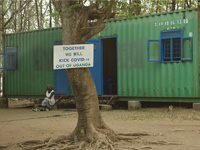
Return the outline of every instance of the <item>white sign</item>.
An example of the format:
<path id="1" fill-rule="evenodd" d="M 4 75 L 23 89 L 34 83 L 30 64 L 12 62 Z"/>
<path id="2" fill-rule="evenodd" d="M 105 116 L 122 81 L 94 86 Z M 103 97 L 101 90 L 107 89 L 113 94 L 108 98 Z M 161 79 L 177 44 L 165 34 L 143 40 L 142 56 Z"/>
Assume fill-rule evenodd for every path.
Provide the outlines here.
<path id="1" fill-rule="evenodd" d="M 53 65 L 54 69 L 65 69 L 74 68 L 89 67 L 93 67 L 93 61 L 94 45 L 92 44 L 80 44 L 78 45 L 58 45 L 54 46 L 54 63 Z"/>

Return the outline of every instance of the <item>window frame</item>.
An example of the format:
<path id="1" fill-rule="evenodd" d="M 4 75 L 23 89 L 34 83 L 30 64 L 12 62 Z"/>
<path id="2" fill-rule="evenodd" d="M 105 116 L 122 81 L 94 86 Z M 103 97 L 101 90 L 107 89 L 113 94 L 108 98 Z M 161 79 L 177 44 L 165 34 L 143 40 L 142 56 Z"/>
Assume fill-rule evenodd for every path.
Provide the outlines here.
<path id="1" fill-rule="evenodd" d="M 160 52 L 161 48 L 160 49 L 161 44 L 160 46 L 161 40 L 157 39 L 151 39 L 147 41 L 147 50 L 148 48 L 147 53 L 147 60 L 151 62 L 160 62 L 161 60 L 161 50 Z M 159 59 L 157 60 L 151 60 L 150 57 L 150 42 L 159 42 Z"/>
<path id="2" fill-rule="evenodd" d="M 181 38 L 181 51 L 182 49 L 181 55 L 182 61 L 191 61 L 193 58 L 192 54 L 193 56 L 193 50 L 192 52 L 193 48 L 193 41 L 192 37 L 185 37 Z M 189 39 L 191 43 L 190 52 L 190 58 L 185 58 L 183 57 L 184 49 L 183 44 L 185 43 L 182 41 L 186 39 Z"/>
<path id="3" fill-rule="evenodd" d="M 193 57 L 192 58 L 193 50 L 193 41 L 192 37 L 184 37 L 184 29 L 178 29 L 174 30 L 170 30 L 162 31 L 160 33 L 160 39 L 151 39 L 147 40 L 147 60 L 150 62 L 154 62 L 169 63 L 185 61 L 191 61 Z M 160 59 L 155 61 L 156 60 L 150 60 L 150 55 L 149 57 L 150 51 L 149 43 L 152 41 L 159 41 L 159 55 Z M 180 38 L 180 60 L 174 60 L 174 56 L 173 39 L 177 39 L 175 38 Z M 170 59 L 169 61 L 163 60 L 165 59 L 164 52 L 164 40 L 166 40 L 169 39 L 170 41 Z M 183 54 L 184 50 L 183 43 L 184 45 L 184 40 L 190 40 L 191 45 L 190 46 L 190 58 L 184 58 Z"/>
<path id="4" fill-rule="evenodd" d="M 180 38 L 180 45 L 182 45 L 182 41 L 181 43 L 182 39 L 183 38 L 176 36 L 172 38 L 171 37 L 169 38 L 162 38 L 161 43 L 161 47 L 163 47 L 163 40 L 169 39 L 170 41 L 170 61 L 165 61 L 164 58 L 164 52 L 163 54 L 164 49 L 161 49 L 162 56 L 161 61 L 163 63 L 178 62 L 180 62 L 182 60 L 182 56 L 181 55 L 180 60 L 172 60 L 174 59 L 173 55 L 174 53 L 173 49 L 174 51 L 173 46 L 173 39 Z M 180 53 L 182 53 L 182 47 L 181 46 L 180 50 L 181 48 Z"/>
<path id="5" fill-rule="evenodd" d="M 17 47 L 15 46 L 13 47 L 7 47 L 5 48 L 4 59 L 4 69 L 7 70 L 16 70 L 17 68 Z M 14 66 L 8 66 L 8 60 L 11 64 L 12 61 L 14 61 Z M 14 56 L 14 60 L 8 58 L 9 55 Z"/>

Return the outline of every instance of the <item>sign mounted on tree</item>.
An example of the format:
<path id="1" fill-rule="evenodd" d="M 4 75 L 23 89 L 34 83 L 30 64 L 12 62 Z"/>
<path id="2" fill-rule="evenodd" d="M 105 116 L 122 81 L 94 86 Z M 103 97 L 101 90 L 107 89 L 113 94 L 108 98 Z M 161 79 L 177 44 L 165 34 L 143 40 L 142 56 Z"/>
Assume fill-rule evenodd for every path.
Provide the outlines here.
<path id="1" fill-rule="evenodd" d="M 94 45 L 92 44 L 80 44 L 76 45 L 58 45 L 54 46 L 54 65 L 53 63 L 54 69 L 63 69 L 76 68 L 89 67 L 93 67 L 93 59 Z"/>

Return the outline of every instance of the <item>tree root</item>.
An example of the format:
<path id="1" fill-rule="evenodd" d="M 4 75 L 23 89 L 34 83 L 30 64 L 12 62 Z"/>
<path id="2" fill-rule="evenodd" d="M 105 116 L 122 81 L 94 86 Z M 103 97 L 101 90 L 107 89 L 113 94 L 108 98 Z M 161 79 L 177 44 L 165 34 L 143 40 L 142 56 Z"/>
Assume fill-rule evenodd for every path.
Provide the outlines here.
<path id="1" fill-rule="evenodd" d="M 113 146 L 114 144 L 107 135 L 97 132 L 96 135 L 96 140 L 92 142 L 83 141 L 78 143 L 74 143 L 74 142 L 69 140 L 69 137 L 63 136 L 62 136 L 55 138 L 49 138 L 43 141 L 37 140 L 27 141 L 20 143 L 18 143 L 18 146 L 20 146 L 22 150 L 35 150 L 40 149 L 47 150 L 54 149 L 65 150 L 80 149 L 78 150 L 87 149 L 100 149 L 115 150 L 115 148 Z"/>
<path id="2" fill-rule="evenodd" d="M 116 137 L 119 139 L 117 140 L 119 140 L 132 141 L 133 139 L 133 138 L 121 136 Z"/>
<path id="3" fill-rule="evenodd" d="M 180 145 L 180 144 L 172 142 L 160 141 L 146 141 L 145 144 L 159 145 Z"/>
<path id="4" fill-rule="evenodd" d="M 149 136 L 149 134 L 147 133 L 120 133 L 117 135 L 130 136 Z"/>
<path id="5" fill-rule="evenodd" d="M 129 141 L 130 142 L 139 138 L 142 136 L 149 136 L 149 134 L 147 133 L 119 133 L 117 137 L 118 140 L 122 140 Z"/>
<path id="6" fill-rule="evenodd" d="M 47 148 L 57 146 L 58 143 L 65 143 L 67 142 L 69 138 L 66 136 L 58 136 L 60 137 L 52 138 L 48 138 L 43 141 L 37 140 L 27 141 L 20 143 L 17 144 L 23 149 L 21 150 L 36 150 L 41 148 L 45 149 L 49 149 Z M 70 148 L 67 148 L 69 149 L 73 148 L 70 145 Z M 66 148 L 68 147 L 63 148 L 66 149 L 68 149 Z"/>
<path id="7" fill-rule="evenodd" d="M 79 150 L 86 149 L 104 149 L 111 150 L 115 150 L 113 141 L 106 135 L 99 132 L 97 132 L 94 141 L 90 142 L 90 143 L 86 141 L 81 142 L 79 148 Z"/>
<path id="8" fill-rule="evenodd" d="M 179 145 L 179 144 L 171 142 L 161 141 L 162 140 L 156 141 L 148 141 L 140 139 L 143 138 L 140 136 L 149 136 L 149 134 L 147 133 L 127 133 L 113 134 L 117 136 L 117 140 L 123 140 L 123 142 L 119 144 L 112 141 L 110 137 L 114 136 L 113 135 L 105 134 L 105 132 L 101 133 L 101 132 L 96 131 L 94 136 L 94 140 L 92 141 L 84 140 L 80 142 L 73 142 L 75 141 L 70 139 L 72 138 L 68 136 L 60 136 L 56 138 L 49 138 L 42 141 L 38 140 L 26 141 L 18 144 L 21 148 L 23 150 L 36 150 L 40 149 L 45 150 L 78 150 L 76 149 L 82 150 L 86 150 L 84 149 L 91 150 L 96 149 L 96 150 L 100 149 L 113 150 L 124 149 L 125 146 L 127 149 L 138 150 L 148 149 L 152 149 L 153 148 L 148 146 L 136 147 L 138 148 L 131 146 L 132 147 L 127 147 L 128 145 L 136 143 L 140 145 L 140 144 L 144 145 L 148 144 L 149 145 Z M 0 146 L 0 149 L 5 149 L 8 147 Z M 138 140 L 139 137 L 139 142 Z"/>
<path id="9" fill-rule="evenodd" d="M 0 145 L 0 150 L 6 149 L 8 146 Z"/>
<path id="10" fill-rule="evenodd" d="M 147 149 L 151 149 L 153 148 L 148 146 L 145 146 L 137 148 L 131 147 L 129 148 L 132 150 L 142 150 Z"/>
<path id="11" fill-rule="evenodd" d="M 24 145 L 26 145 L 39 144 L 43 143 L 43 141 L 37 140 L 32 140 L 30 141 L 26 141 L 19 144 Z"/>
<path id="12" fill-rule="evenodd" d="M 61 136 L 54 138 L 48 138 L 42 141 L 38 140 L 26 141 L 18 144 L 22 149 L 23 150 L 33 150 L 42 149 L 49 150 L 54 149 L 65 150 L 80 149 L 78 150 L 87 149 L 100 149 L 115 150 L 114 146 L 115 146 L 114 142 L 112 141 L 123 140 L 127 142 L 131 142 L 136 139 L 134 137 L 146 136 L 150 135 L 146 133 L 121 133 L 117 134 L 106 131 L 106 129 L 103 129 L 99 130 L 99 129 L 93 132 L 95 132 L 95 137 L 93 141 L 92 142 L 84 141 L 75 143 L 75 142 L 71 140 L 71 136 Z M 152 143 L 147 142 L 150 144 L 155 144 L 155 142 L 150 142 Z"/>
<path id="13" fill-rule="evenodd" d="M 70 146 L 66 146 L 62 148 L 59 148 L 59 150 L 69 150 L 78 149 L 78 146 L 76 145 L 72 145 Z"/>
<path id="14" fill-rule="evenodd" d="M 46 146 L 45 144 L 41 144 L 34 146 L 32 146 L 28 147 L 30 146 L 22 148 L 22 150 L 36 150 L 40 148 L 42 148 Z M 21 146 L 22 146 L 22 145 L 21 144 Z"/>
<path id="15" fill-rule="evenodd" d="M 81 143 L 79 147 L 79 149 L 83 149 L 84 148 L 89 144 L 85 141 L 81 142 Z"/>

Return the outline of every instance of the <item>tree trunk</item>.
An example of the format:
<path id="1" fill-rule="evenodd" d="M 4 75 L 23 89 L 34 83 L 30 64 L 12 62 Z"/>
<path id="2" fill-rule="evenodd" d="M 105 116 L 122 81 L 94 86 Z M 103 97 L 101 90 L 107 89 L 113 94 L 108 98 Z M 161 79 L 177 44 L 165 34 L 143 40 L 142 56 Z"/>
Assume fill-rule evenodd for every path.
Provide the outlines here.
<path id="1" fill-rule="evenodd" d="M 98 96 L 96 90 L 95 84 L 93 80 L 92 76 L 88 68 L 78 68 L 74 69 L 68 69 L 66 70 L 68 78 L 73 89 L 76 103 L 76 107 L 78 114 L 78 121 L 75 129 L 71 135 L 70 138 L 76 142 L 83 141 L 92 142 L 96 142 L 101 139 L 105 139 L 106 142 L 110 139 L 114 140 L 116 137 L 113 131 L 106 125 L 102 119 L 99 109 Z M 90 7 L 80 7 L 72 8 L 77 1 L 54 0 L 53 3 L 57 10 L 60 14 L 62 23 L 62 27 L 63 31 L 62 35 L 63 45 L 81 44 L 85 44 L 87 40 L 101 31 L 105 28 L 104 19 L 108 16 L 110 16 L 111 8 L 113 3 L 110 3 L 110 5 L 106 5 L 100 9 L 97 1 L 96 6 L 93 4 L 90 5 Z M 90 21 L 93 20 L 93 22 Z"/>
<path id="2" fill-rule="evenodd" d="M 176 1 L 177 0 L 172 0 L 172 11 L 175 11 Z"/>
<path id="3" fill-rule="evenodd" d="M 135 13 L 134 14 L 135 16 L 139 16 L 141 13 L 141 8 L 140 3 L 141 5 L 141 0 L 135 0 L 133 1 L 134 5 L 134 9 Z"/>
<path id="4" fill-rule="evenodd" d="M 15 14 L 14 19 L 14 31 L 17 32 L 17 14 Z M 14 5 L 14 9 L 15 7 L 14 11 L 16 12 L 17 8 L 17 2 L 15 0 Z"/>
<path id="5" fill-rule="evenodd" d="M 40 20 L 40 29 L 43 29 L 44 25 L 43 27 L 44 22 L 43 13 L 43 1 L 42 0 L 39 2 L 40 14 L 39 16 Z"/>
<path id="6" fill-rule="evenodd" d="M 98 95 L 97 94 L 95 85 L 91 74 L 89 70 L 89 68 L 78 68 L 76 69 L 66 69 L 67 75 L 71 85 L 74 91 L 74 94 L 76 103 L 76 107 L 78 114 L 78 122 L 76 127 L 71 137 L 72 137 L 74 141 L 93 141 L 97 140 L 99 135 L 97 131 L 103 131 L 109 133 L 113 133 L 113 131 L 108 128 L 102 119 L 99 109 Z M 62 21 L 64 22 L 62 28 L 63 26 L 63 43 L 64 45 L 75 44 L 84 44 L 85 42 L 86 41 L 82 41 L 80 36 L 78 33 L 74 33 L 74 30 L 70 30 L 73 29 L 71 28 L 76 26 L 76 24 L 80 19 L 77 14 L 76 18 L 69 18 L 65 17 Z M 74 25 L 72 23 L 73 21 Z"/>
<path id="7" fill-rule="evenodd" d="M 52 12 L 52 7 L 51 0 L 49 0 L 49 10 L 50 8 L 49 13 L 50 13 L 49 18 L 50 22 L 49 20 L 49 28 L 53 27 L 52 26 L 52 16 L 51 18 Z"/>
<path id="8" fill-rule="evenodd" d="M 22 31 L 23 20 L 22 13 L 22 8 L 23 4 L 22 6 L 22 0 L 20 0 L 19 8 L 20 6 L 19 10 L 20 8 L 20 15 L 18 15 L 20 18 L 20 27 L 19 31 Z"/>
<path id="9" fill-rule="evenodd" d="M 55 16 L 54 18 L 55 22 L 55 27 L 59 27 L 59 16 Z"/>
<path id="10" fill-rule="evenodd" d="M 157 0 L 156 9 L 156 13 L 158 13 L 159 7 L 159 0 Z"/>
<path id="11" fill-rule="evenodd" d="M 35 0 L 36 13 L 37 21 L 38 29 L 40 29 L 40 25 L 39 14 L 39 10 L 37 0 Z"/>
<path id="12" fill-rule="evenodd" d="M 96 92 L 96 88 L 92 77 L 90 72 L 88 68 L 80 68 L 78 69 L 68 69 L 67 71 L 68 77 L 72 86 L 74 90 L 76 103 L 76 106 L 78 114 L 78 122 L 76 127 L 72 135 L 72 138 L 76 141 L 90 141 L 88 142 L 94 141 L 98 139 L 98 136 L 97 131 L 103 130 L 106 132 L 111 133 L 111 130 L 107 127 L 102 119 L 99 109 L 98 97 Z"/>

